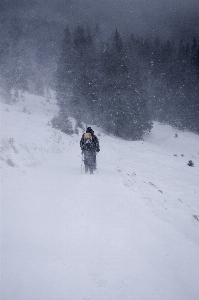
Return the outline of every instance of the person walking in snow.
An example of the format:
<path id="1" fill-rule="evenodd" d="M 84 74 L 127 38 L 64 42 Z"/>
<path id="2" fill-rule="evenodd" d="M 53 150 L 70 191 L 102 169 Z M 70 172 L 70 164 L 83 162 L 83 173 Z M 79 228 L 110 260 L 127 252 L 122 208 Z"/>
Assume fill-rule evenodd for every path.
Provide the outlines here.
<path id="1" fill-rule="evenodd" d="M 87 173 L 89 169 L 91 175 L 95 169 L 96 171 L 96 153 L 100 151 L 99 142 L 98 138 L 94 134 L 94 132 L 91 127 L 89 127 L 86 129 L 86 133 L 83 134 L 81 139 L 80 142 L 80 148 L 81 146 L 82 154 L 84 155 L 84 159 L 85 171 Z"/>

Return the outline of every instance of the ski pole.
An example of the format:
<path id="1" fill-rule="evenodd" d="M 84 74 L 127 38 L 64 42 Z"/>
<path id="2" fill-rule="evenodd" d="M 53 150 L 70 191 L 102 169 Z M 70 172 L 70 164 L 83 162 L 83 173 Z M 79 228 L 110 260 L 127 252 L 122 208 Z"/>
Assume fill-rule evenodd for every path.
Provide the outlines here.
<path id="1" fill-rule="evenodd" d="M 81 169 L 81 173 L 82 173 L 83 161 L 84 161 L 83 158 L 83 150 L 81 154 L 82 154 Z"/>
<path id="2" fill-rule="evenodd" d="M 96 158 L 95 162 L 96 172 L 98 174 L 97 161 L 97 152 L 96 154 Z"/>
<path id="3" fill-rule="evenodd" d="M 82 172 L 82 166 L 83 158 L 82 156 L 81 165 L 81 174 Z M 82 152 L 81 155 L 83 156 Z"/>

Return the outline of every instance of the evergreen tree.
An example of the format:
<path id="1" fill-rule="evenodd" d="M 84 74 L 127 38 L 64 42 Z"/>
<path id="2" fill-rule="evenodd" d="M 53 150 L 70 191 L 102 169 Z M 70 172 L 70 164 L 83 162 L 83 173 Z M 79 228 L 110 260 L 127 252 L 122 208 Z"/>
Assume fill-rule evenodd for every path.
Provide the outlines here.
<path id="1" fill-rule="evenodd" d="M 78 25 L 72 33 L 67 27 L 64 38 L 58 68 L 58 103 L 62 111 L 67 111 L 75 117 L 78 122 L 83 121 L 92 124 L 100 125 L 109 132 L 126 139 L 134 140 L 142 138 L 145 132 L 150 131 L 152 127 L 152 119 L 168 123 L 181 129 L 186 128 L 199 133 L 199 106 L 198 102 L 199 88 L 198 80 L 199 74 L 199 47 L 195 38 L 191 46 L 180 41 L 177 47 L 170 41 L 162 42 L 158 39 L 153 40 L 136 38 L 132 35 L 124 44 L 117 29 L 108 41 L 102 43 L 99 37 L 99 29 L 92 30 L 83 26 Z"/>
<path id="2" fill-rule="evenodd" d="M 74 33 L 74 53 L 75 61 L 74 66 L 76 77 L 74 86 L 73 99 L 73 103 L 75 106 L 75 116 L 78 120 L 86 122 L 91 123 L 96 120 L 96 115 L 95 102 L 97 98 L 97 85 L 99 80 L 98 77 L 98 61 L 97 52 L 94 44 L 94 40 L 88 27 L 86 31 L 83 26 L 78 25 Z"/>
<path id="3" fill-rule="evenodd" d="M 124 47 L 120 35 L 117 30 L 116 30 L 111 40 L 103 54 L 103 70 L 105 74 L 103 88 L 102 92 L 103 98 L 105 125 L 108 131 L 116 135 L 126 139 L 141 139 L 145 131 L 150 131 L 152 126 L 147 105 L 147 99 L 142 95 L 143 90 L 140 75 L 135 66 L 131 67 L 130 60 Z M 140 92 L 136 91 L 140 89 Z"/>
<path id="4" fill-rule="evenodd" d="M 59 113 L 58 116 L 54 117 L 51 122 L 53 128 L 60 130 L 66 134 L 72 135 L 74 132 L 72 125 L 72 124 L 69 118 L 68 113 L 67 111 L 62 109 Z"/>
<path id="5" fill-rule="evenodd" d="M 67 26 L 64 33 L 64 37 L 62 42 L 61 49 L 60 57 L 58 62 L 57 71 L 57 84 L 56 88 L 57 92 L 57 100 L 59 105 L 62 111 L 63 110 L 68 109 L 69 104 L 71 97 L 75 74 L 74 73 L 74 69 L 73 64 L 74 66 L 73 57 L 72 38 L 71 33 L 68 27 Z"/>

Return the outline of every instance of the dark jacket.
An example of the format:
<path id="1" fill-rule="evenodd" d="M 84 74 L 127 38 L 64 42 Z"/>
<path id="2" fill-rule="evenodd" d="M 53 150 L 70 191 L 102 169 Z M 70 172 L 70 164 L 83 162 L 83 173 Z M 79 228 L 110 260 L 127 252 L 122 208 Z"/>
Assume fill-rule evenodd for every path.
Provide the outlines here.
<path id="1" fill-rule="evenodd" d="M 84 140 L 84 134 L 83 134 L 81 139 L 80 142 L 80 146 L 82 151 L 93 151 L 98 152 L 100 151 L 99 142 L 98 138 L 94 135 L 92 133 L 92 141 L 90 145 L 86 144 Z"/>

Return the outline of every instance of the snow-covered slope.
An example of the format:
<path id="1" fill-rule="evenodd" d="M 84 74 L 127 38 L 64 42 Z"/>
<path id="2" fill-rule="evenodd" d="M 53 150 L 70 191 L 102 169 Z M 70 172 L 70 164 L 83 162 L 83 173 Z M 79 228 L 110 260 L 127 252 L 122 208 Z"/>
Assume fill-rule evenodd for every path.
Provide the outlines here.
<path id="1" fill-rule="evenodd" d="M 94 127 L 100 141 L 101 150 L 97 157 L 98 165 L 98 173 L 93 175 L 81 173 L 81 157 L 79 142 L 81 134 L 70 137 L 50 127 L 48 123 L 58 110 L 53 99 L 47 101 L 43 98 L 25 93 L 17 103 L 10 105 L 1 102 L 1 147 L 0 151 L 1 167 L 1 300 L 66 300 L 117 300 L 160 300 L 199 300 L 199 140 L 199 136 L 187 132 L 177 131 L 168 126 L 155 123 L 152 132 L 144 141 L 130 142 L 108 136 L 98 128 Z M 194 161 L 194 168 L 187 165 L 189 160 Z"/>

